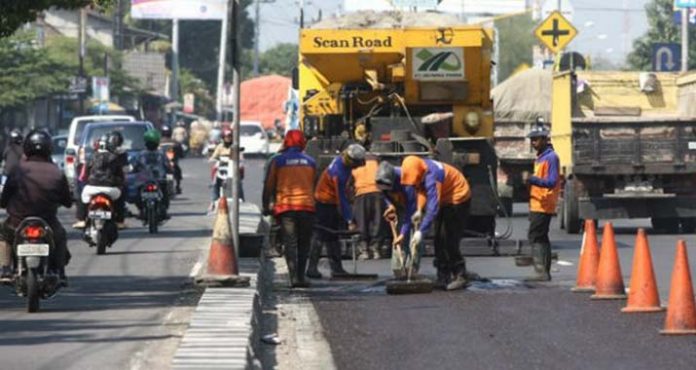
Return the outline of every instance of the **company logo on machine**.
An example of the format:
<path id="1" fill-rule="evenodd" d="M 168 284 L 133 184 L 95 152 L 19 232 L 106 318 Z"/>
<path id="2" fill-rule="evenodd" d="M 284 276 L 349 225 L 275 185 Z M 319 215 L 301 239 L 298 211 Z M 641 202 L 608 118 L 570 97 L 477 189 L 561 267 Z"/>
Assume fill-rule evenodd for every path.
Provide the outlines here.
<path id="1" fill-rule="evenodd" d="M 461 80 L 465 78 L 463 52 L 463 48 L 412 48 L 413 74 L 413 78 L 417 80 L 429 80 L 433 81 L 452 80 Z"/>

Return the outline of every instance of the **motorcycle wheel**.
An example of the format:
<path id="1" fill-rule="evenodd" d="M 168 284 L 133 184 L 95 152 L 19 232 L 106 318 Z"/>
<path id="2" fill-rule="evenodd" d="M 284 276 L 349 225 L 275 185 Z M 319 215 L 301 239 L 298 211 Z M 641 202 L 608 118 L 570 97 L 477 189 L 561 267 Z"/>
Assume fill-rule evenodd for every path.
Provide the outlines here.
<path id="1" fill-rule="evenodd" d="M 100 232 L 98 235 L 98 239 L 96 245 L 96 251 L 97 255 L 104 255 L 106 251 L 107 246 L 106 239 Z"/>
<path id="2" fill-rule="evenodd" d="M 148 223 L 149 233 L 154 234 L 158 232 L 158 225 L 157 206 L 155 205 L 153 206 L 148 208 L 147 221 Z"/>
<path id="3" fill-rule="evenodd" d="M 29 268 L 26 275 L 27 303 L 27 312 L 31 313 L 38 312 L 40 304 L 39 289 L 39 283 L 36 268 Z"/>

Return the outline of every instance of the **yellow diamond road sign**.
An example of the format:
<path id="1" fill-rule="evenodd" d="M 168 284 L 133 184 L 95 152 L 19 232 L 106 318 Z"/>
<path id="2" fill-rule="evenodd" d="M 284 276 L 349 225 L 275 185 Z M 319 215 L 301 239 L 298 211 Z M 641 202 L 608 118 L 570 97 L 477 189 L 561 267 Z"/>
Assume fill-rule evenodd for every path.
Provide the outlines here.
<path id="1" fill-rule="evenodd" d="M 577 35 L 577 30 L 559 11 L 554 11 L 543 21 L 539 25 L 535 30 L 534 33 L 539 40 L 550 50 L 555 53 L 556 53 L 565 48 L 570 41 Z"/>

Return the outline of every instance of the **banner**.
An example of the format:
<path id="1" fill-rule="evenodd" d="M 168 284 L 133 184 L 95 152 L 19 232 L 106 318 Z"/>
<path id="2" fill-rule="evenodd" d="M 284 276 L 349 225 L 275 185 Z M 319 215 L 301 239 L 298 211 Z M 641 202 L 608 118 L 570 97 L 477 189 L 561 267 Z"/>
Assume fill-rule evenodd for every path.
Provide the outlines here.
<path id="1" fill-rule="evenodd" d="M 226 8 L 227 0 L 131 0 L 131 17 L 138 19 L 171 19 L 194 20 L 219 20 L 223 19 Z"/>

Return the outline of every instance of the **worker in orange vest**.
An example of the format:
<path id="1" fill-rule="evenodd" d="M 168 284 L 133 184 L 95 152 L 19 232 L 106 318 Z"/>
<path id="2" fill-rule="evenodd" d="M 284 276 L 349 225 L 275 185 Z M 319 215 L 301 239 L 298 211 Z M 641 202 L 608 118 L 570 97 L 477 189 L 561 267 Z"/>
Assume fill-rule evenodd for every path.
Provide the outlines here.
<path id="1" fill-rule="evenodd" d="M 352 174 L 354 181 L 355 196 L 354 203 L 354 217 L 356 221 L 357 228 L 360 232 L 360 241 L 358 246 L 359 254 L 358 258 L 362 260 L 381 258 L 380 248 L 382 245 L 382 235 L 384 231 L 384 225 L 382 214 L 384 211 L 384 201 L 381 192 L 376 183 L 376 176 L 379 164 L 377 156 L 368 155 L 364 166 L 353 169 Z"/>
<path id="2" fill-rule="evenodd" d="M 560 192 L 559 169 L 559 159 L 549 141 L 549 129 L 539 124 L 534 126 L 528 136 L 531 140 L 531 144 L 537 155 L 534 166 L 534 174 L 526 179 L 530 190 L 529 217 L 530 223 L 528 233 L 529 242 L 532 248 L 532 252 L 536 277 L 527 280 L 546 281 L 551 280 L 550 270 L 551 262 L 551 245 L 548 235 L 551 218 L 556 212 L 556 206 Z"/>

